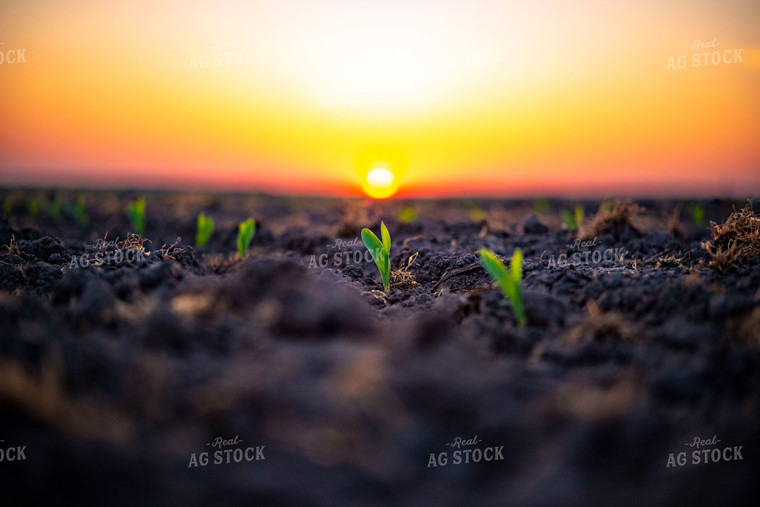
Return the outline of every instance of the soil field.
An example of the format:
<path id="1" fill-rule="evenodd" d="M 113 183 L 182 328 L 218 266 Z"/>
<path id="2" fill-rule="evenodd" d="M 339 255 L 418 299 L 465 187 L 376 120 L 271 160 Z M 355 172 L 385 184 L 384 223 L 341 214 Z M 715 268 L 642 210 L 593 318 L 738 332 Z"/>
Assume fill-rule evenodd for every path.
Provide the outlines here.
<path id="1" fill-rule="evenodd" d="M 756 215 L 741 201 L 691 201 L 582 202 L 497 200 L 383 201 L 186 193 L 68 192 L 4 189 L 0 232 L 0 485 L 2 504 L 189 505 L 756 505 L 760 472 L 760 266 Z M 511 304 L 481 265 L 478 250 L 491 249 L 508 264 L 518 247 L 524 256 L 522 287 L 527 325 L 519 328 Z M 379 234 L 381 220 L 391 232 L 389 295 L 359 234 L 365 226 Z M 245 258 L 237 254 L 238 223 L 254 217 L 257 231 Z M 145 197 L 147 222 L 141 239 L 125 211 L 138 197 Z M 195 245 L 196 217 L 201 211 L 215 220 L 215 230 L 204 248 Z M 576 205 L 584 211 L 578 232 L 562 220 L 564 209 L 574 216 Z"/>

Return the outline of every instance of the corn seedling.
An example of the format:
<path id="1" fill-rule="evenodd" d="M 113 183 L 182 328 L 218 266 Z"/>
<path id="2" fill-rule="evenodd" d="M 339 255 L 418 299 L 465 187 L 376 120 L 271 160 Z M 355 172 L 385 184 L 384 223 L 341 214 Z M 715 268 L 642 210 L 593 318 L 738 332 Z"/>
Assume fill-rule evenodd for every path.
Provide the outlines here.
<path id="1" fill-rule="evenodd" d="M 584 208 L 581 206 L 576 206 L 574 212 L 575 221 L 577 229 L 580 230 L 580 229 L 583 225 L 585 214 Z"/>
<path id="2" fill-rule="evenodd" d="M 362 240 L 369 251 L 381 275 L 385 292 L 390 294 L 390 264 L 389 255 L 391 244 L 391 239 L 386 226 L 381 221 L 381 230 L 382 242 L 369 228 L 364 228 L 361 233 Z"/>
<path id="3" fill-rule="evenodd" d="M 509 272 L 505 267 L 501 260 L 494 253 L 489 250 L 482 248 L 479 252 L 481 261 L 485 269 L 496 281 L 502 292 L 509 300 L 520 329 L 524 329 L 526 325 L 526 319 L 521 285 L 522 279 L 522 271 L 523 257 L 521 249 L 516 249 L 512 258 Z"/>
<path id="4" fill-rule="evenodd" d="M 13 207 L 13 203 L 12 196 L 8 193 L 7 192 L 4 196 L 3 204 L 2 206 L 2 210 L 4 215 L 9 216 L 11 213 Z"/>
<path id="5" fill-rule="evenodd" d="M 196 245 L 199 248 L 204 247 L 208 242 L 214 230 L 214 221 L 212 217 L 207 217 L 204 213 L 200 213 L 197 218 Z"/>
<path id="6" fill-rule="evenodd" d="M 415 211 L 412 207 L 406 207 L 401 210 L 400 215 L 400 219 L 402 222 L 409 223 L 413 222 L 417 220 L 417 215 Z"/>
<path id="7" fill-rule="evenodd" d="M 37 198 L 33 198 L 28 201 L 27 206 L 27 210 L 29 214 L 32 218 L 36 218 L 39 215 L 41 207 L 40 200 Z"/>
<path id="8" fill-rule="evenodd" d="M 56 194 L 52 201 L 48 204 L 47 209 L 48 214 L 53 220 L 58 221 L 61 215 L 61 205 L 59 196 Z"/>
<path id="9" fill-rule="evenodd" d="M 141 198 L 133 202 L 128 209 L 128 215 L 131 225 L 135 232 L 141 236 L 145 236 L 146 220 L 146 204 L 145 199 Z"/>
<path id="10" fill-rule="evenodd" d="M 575 206 L 574 214 L 570 214 L 568 210 L 563 209 L 561 212 L 561 217 L 568 229 L 574 231 L 578 231 L 582 226 L 585 214 L 582 206 Z"/>
<path id="11" fill-rule="evenodd" d="M 550 209 L 550 204 L 548 200 L 544 198 L 538 198 L 534 200 L 533 205 L 534 209 L 537 214 L 545 214 L 549 213 Z"/>
<path id="12" fill-rule="evenodd" d="M 480 222 L 486 218 L 486 214 L 484 210 L 479 206 L 477 201 L 473 200 L 468 200 L 463 202 L 462 202 L 461 206 L 467 213 L 471 221 L 476 222 Z"/>
<path id="13" fill-rule="evenodd" d="M 691 209 L 691 214 L 694 221 L 696 225 L 700 228 L 704 228 L 706 224 L 705 219 L 704 209 L 700 204 L 695 204 Z"/>
<path id="14" fill-rule="evenodd" d="M 470 219 L 474 222 L 480 222 L 486 219 L 486 214 L 481 208 L 477 207 L 471 209 L 469 213 Z"/>
<path id="15" fill-rule="evenodd" d="M 76 204 L 68 203 L 64 204 L 64 211 L 70 216 L 77 221 L 80 226 L 84 228 L 88 225 L 89 221 L 86 210 L 84 195 L 80 195 L 77 199 Z"/>
<path id="16" fill-rule="evenodd" d="M 254 219 L 250 218 L 239 224 L 237 240 L 237 247 L 238 253 L 241 258 L 245 257 L 245 256 L 256 231 L 256 224 Z"/>

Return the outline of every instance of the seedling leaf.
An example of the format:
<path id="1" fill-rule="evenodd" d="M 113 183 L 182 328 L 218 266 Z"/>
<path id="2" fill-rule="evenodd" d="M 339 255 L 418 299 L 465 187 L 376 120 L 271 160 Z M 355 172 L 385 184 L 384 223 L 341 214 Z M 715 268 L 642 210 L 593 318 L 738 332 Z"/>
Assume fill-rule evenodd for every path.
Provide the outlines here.
<path id="1" fill-rule="evenodd" d="M 89 221 L 86 210 L 86 206 L 85 199 L 83 195 L 79 195 L 77 198 L 76 204 L 68 203 L 64 203 L 64 211 L 70 216 L 76 220 L 80 227 L 85 227 L 88 225 Z"/>
<path id="2" fill-rule="evenodd" d="M 482 263 L 485 269 L 495 280 L 499 286 L 502 292 L 510 301 L 519 328 L 522 329 L 526 326 L 526 319 L 521 285 L 522 281 L 522 271 L 523 257 L 521 249 L 516 249 L 512 258 L 510 271 L 507 271 L 502 261 L 492 252 L 483 247 L 479 252 Z"/>
<path id="3" fill-rule="evenodd" d="M 145 199 L 141 198 L 133 202 L 128 209 L 128 216 L 131 224 L 135 232 L 141 236 L 145 236 L 146 220 L 145 221 L 146 204 Z"/>
<path id="4" fill-rule="evenodd" d="M 701 205 L 697 204 L 692 207 L 692 217 L 696 225 L 700 228 L 705 228 L 705 216 L 704 209 Z"/>
<path id="5" fill-rule="evenodd" d="M 519 284 L 522 280 L 522 275 L 523 255 L 521 249 L 516 249 L 513 255 L 510 265 L 510 274 Z"/>
<path id="6" fill-rule="evenodd" d="M 576 206 L 574 211 L 575 221 L 575 226 L 576 230 L 580 230 L 580 229 L 583 225 L 584 218 L 585 214 L 584 208 L 581 206 Z"/>
<path id="7" fill-rule="evenodd" d="M 246 253 L 255 234 L 256 227 L 254 218 L 250 218 L 239 224 L 237 240 L 237 247 L 238 253 L 241 258 L 245 257 Z"/>
<path id="8" fill-rule="evenodd" d="M 53 220 L 58 221 L 61 215 L 61 205 L 60 200 L 58 195 L 56 194 L 48 206 L 48 214 Z"/>
<path id="9" fill-rule="evenodd" d="M 533 206 L 536 213 L 541 214 L 547 214 L 550 210 L 550 204 L 548 200 L 544 198 L 538 198 L 534 200 Z"/>
<path id="10" fill-rule="evenodd" d="M 38 198 L 33 198 L 28 201 L 27 206 L 28 213 L 31 217 L 36 218 L 39 214 L 41 206 L 40 201 Z"/>
<path id="11" fill-rule="evenodd" d="M 585 214 L 584 208 L 579 205 L 574 208 L 574 212 L 572 215 L 567 209 L 562 209 L 560 213 L 562 220 L 570 231 L 575 231 L 579 230 L 582 226 L 584 220 Z"/>
<path id="12" fill-rule="evenodd" d="M 399 216 L 400 220 L 405 223 L 410 223 L 416 221 L 417 217 L 416 211 L 411 207 L 406 207 L 401 210 Z"/>
<path id="13" fill-rule="evenodd" d="M 481 260 L 486 270 L 496 281 L 500 286 L 506 281 L 509 276 L 503 264 L 495 254 L 484 248 L 479 251 Z"/>
<path id="14" fill-rule="evenodd" d="M 200 213 L 197 218 L 196 246 L 200 248 L 204 247 L 208 242 L 214 230 L 214 221 L 212 217 L 207 217 L 204 213 Z"/>
<path id="15" fill-rule="evenodd" d="M 385 225 L 381 221 L 381 229 L 382 241 L 370 230 L 366 228 L 363 229 L 361 234 L 363 242 L 369 251 L 381 275 L 385 292 L 390 293 L 390 266 L 389 255 L 391 243 L 390 235 Z"/>
<path id="16" fill-rule="evenodd" d="M 568 210 L 562 209 L 560 213 L 562 220 L 569 230 L 577 230 L 575 219 Z"/>
<path id="17" fill-rule="evenodd" d="M 391 245 L 391 239 L 387 228 L 381 220 L 381 228 L 382 242 L 385 249 L 386 254 L 389 254 Z"/>

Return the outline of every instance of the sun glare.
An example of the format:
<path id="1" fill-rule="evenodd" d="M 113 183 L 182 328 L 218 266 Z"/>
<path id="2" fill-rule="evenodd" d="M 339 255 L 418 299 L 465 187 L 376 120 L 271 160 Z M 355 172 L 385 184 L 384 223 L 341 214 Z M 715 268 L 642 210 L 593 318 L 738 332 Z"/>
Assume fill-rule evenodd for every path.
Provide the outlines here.
<path id="1" fill-rule="evenodd" d="M 372 165 L 371 169 L 367 173 L 363 181 L 363 187 L 365 192 L 371 197 L 378 199 L 386 198 L 395 194 L 398 189 L 398 184 L 395 176 L 389 165 L 385 163 L 377 163 Z"/>
<path id="2" fill-rule="evenodd" d="M 388 169 L 382 167 L 376 168 L 370 171 L 367 176 L 367 181 L 370 186 L 377 188 L 385 188 L 389 187 L 393 184 L 394 180 L 394 176 L 392 172 Z"/>

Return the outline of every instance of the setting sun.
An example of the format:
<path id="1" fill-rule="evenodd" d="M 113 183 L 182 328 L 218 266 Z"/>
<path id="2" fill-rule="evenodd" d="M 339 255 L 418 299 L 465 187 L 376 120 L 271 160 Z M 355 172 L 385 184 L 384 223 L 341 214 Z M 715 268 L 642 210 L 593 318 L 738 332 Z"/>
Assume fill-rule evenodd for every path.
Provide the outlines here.
<path id="1" fill-rule="evenodd" d="M 398 184 L 395 176 L 388 163 L 375 163 L 364 178 L 363 186 L 366 193 L 371 197 L 379 199 L 390 197 L 398 191 Z"/>

